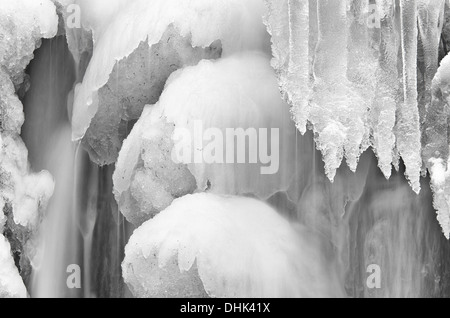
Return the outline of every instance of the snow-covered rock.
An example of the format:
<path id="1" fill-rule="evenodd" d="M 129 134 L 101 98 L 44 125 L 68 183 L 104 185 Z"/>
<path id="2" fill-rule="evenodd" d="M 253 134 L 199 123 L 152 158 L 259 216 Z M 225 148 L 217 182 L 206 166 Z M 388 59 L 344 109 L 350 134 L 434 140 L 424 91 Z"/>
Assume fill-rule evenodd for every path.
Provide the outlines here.
<path id="1" fill-rule="evenodd" d="M 39 45 L 41 38 L 51 38 L 57 33 L 58 19 L 55 6 L 51 0 L 0 0 L 0 39 L 2 44 L 0 46 L 0 66 L 9 76 L 14 85 L 21 85 L 24 75 L 23 71 L 32 59 L 34 50 Z"/>
<path id="2" fill-rule="evenodd" d="M 434 194 L 434 205 L 438 212 L 438 219 L 442 227 L 446 237 L 450 239 L 450 184 L 449 155 L 449 150 L 450 140 L 448 139 L 450 110 L 450 55 L 444 58 L 436 75 L 433 80 L 431 91 L 432 91 L 432 99 L 426 115 L 425 146 L 423 152 L 423 157 L 431 176 L 431 183 Z"/>
<path id="3" fill-rule="evenodd" d="M 55 5 L 49 0 L 0 0 L 0 122 L 0 180 L 1 232 L 8 232 L 8 239 L 14 246 L 10 247 L 9 243 L 1 235 L 0 240 L 0 297 L 26 297 L 26 290 L 11 257 L 11 251 L 20 256 L 19 262 L 22 268 L 22 275 L 29 257 L 24 252 L 25 246 L 39 223 L 43 211 L 53 191 L 54 183 L 49 173 L 43 172 L 36 174 L 30 171 L 28 163 L 28 152 L 20 137 L 21 127 L 24 121 L 22 105 L 17 95 L 18 90 L 26 91 L 28 83 L 26 82 L 25 69 L 33 57 L 34 50 L 40 46 L 41 38 L 50 38 L 56 35 L 58 27 L 58 18 Z"/>
<path id="4" fill-rule="evenodd" d="M 77 1 L 81 8 L 83 27 L 92 29 L 94 38 L 94 52 L 82 84 L 77 89 L 72 121 L 73 127 L 73 139 L 78 140 L 84 137 L 93 119 L 99 110 L 99 89 L 106 85 L 117 62 L 129 56 L 137 49 L 142 42 L 146 42 L 150 48 L 159 43 L 168 29 L 172 25 L 182 39 L 190 38 L 192 47 L 208 47 L 215 42 L 220 41 L 222 45 L 224 57 L 242 49 L 267 49 L 269 45 L 269 40 L 262 21 L 262 14 L 264 7 L 262 0 L 221 0 L 217 1 L 201 0 L 188 1 L 180 0 L 134 0 L 126 1 L 118 0 L 106 5 L 107 10 L 103 10 L 104 1 Z M 187 45 L 182 41 L 181 46 Z"/>
<path id="5" fill-rule="evenodd" d="M 252 194 L 264 200 L 280 191 L 287 191 L 292 182 L 295 163 L 296 134 L 294 124 L 290 119 L 288 107 L 279 96 L 275 77 L 265 54 L 257 52 L 249 52 L 235 55 L 216 61 L 202 61 L 196 66 L 187 68 L 172 74 L 159 101 L 155 106 L 148 106 L 126 141 L 121 151 L 114 176 L 115 195 L 122 213 L 133 223 L 150 217 L 170 205 L 173 199 L 196 191 L 235 195 Z M 237 130 L 242 132 L 243 138 L 238 137 Z M 245 148 L 241 150 L 240 144 L 243 140 Z M 265 156 L 269 156 L 270 162 L 266 162 Z"/>
<path id="6" fill-rule="evenodd" d="M 207 295 L 211 297 L 316 297 L 339 296 L 340 290 L 333 278 L 327 273 L 324 261 L 314 246 L 313 236 L 286 220 L 266 204 L 254 199 L 230 196 L 220 196 L 203 193 L 184 197 L 173 202 L 171 206 L 135 231 L 126 248 L 125 259 L 122 265 L 124 279 L 136 297 L 186 297 Z"/>

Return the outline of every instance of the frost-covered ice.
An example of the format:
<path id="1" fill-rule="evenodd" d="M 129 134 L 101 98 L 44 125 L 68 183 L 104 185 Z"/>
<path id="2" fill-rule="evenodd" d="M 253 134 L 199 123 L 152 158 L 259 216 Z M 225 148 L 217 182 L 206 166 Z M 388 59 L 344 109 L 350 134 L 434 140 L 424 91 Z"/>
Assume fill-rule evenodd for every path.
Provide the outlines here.
<path id="1" fill-rule="evenodd" d="M 214 43 L 206 48 L 192 48 L 191 37 L 182 37 L 171 24 L 167 29 L 158 43 L 150 47 L 147 42 L 142 42 L 136 50 L 126 58 L 116 63 L 107 83 L 98 92 L 98 110 L 91 122 L 82 143 L 85 149 L 89 151 L 91 159 L 98 164 L 105 165 L 115 163 L 123 141 L 127 136 L 134 122 L 141 116 L 143 108 L 146 104 L 153 104 L 157 102 L 167 80 L 171 73 L 183 67 L 197 64 L 200 60 L 217 58 L 221 56 L 222 49 L 220 43 Z"/>
<path id="2" fill-rule="evenodd" d="M 173 74 L 170 78 L 159 102 L 154 106 L 148 106 L 126 141 L 121 151 L 114 176 L 115 192 L 121 211 L 131 221 L 145 214 L 150 216 L 168 206 L 174 198 L 196 191 L 235 195 L 252 194 L 265 200 L 279 191 L 287 191 L 293 179 L 296 137 L 295 127 L 290 119 L 288 106 L 280 99 L 274 73 L 265 54 L 257 52 L 249 52 L 231 56 L 217 61 L 202 61 L 196 66 L 186 68 Z M 203 159 L 208 151 L 208 142 L 202 134 L 210 128 L 218 129 L 225 139 L 227 129 L 264 129 L 269 135 L 273 129 L 278 129 L 279 139 L 274 135 L 272 140 L 264 140 L 265 135 L 259 133 L 260 142 L 267 148 L 267 154 L 273 154 L 273 166 L 279 168 L 272 174 L 262 174 L 261 169 L 269 165 L 260 162 L 254 163 L 237 163 L 238 153 L 233 154 L 233 162 L 228 162 L 225 150 L 220 160 L 212 162 L 194 160 L 194 152 L 199 152 Z M 174 158 L 173 154 L 177 154 L 179 148 L 190 150 L 191 154 L 180 158 Z M 229 149 L 234 139 L 222 140 L 223 149 Z M 198 122 L 202 125 L 202 131 L 198 132 Z M 279 150 L 279 159 L 275 157 Z M 258 150 L 264 149 L 261 145 Z"/>
<path id="3" fill-rule="evenodd" d="M 126 255 L 122 267 L 125 281 L 135 296 L 139 297 L 204 296 L 206 290 L 207 296 L 232 298 L 237 297 L 316 297 L 339 296 L 340 289 L 336 287 L 334 279 L 327 272 L 321 256 L 314 246 L 312 234 L 284 219 L 276 211 L 266 204 L 254 199 L 230 196 L 219 196 L 211 194 L 197 194 L 186 196 L 173 202 L 171 206 L 135 231 L 126 248 Z"/>
<path id="4" fill-rule="evenodd" d="M 449 157 L 449 145 L 448 134 L 450 91 L 450 55 L 444 58 L 438 71 L 432 82 L 432 96 L 431 103 L 428 108 L 425 135 L 426 144 L 423 153 L 424 158 L 431 175 L 431 181 L 434 194 L 434 205 L 438 212 L 438 219 L 442 227 L 447 238 L 450 238 L 450 186 Z"/>
<path id="5" fill-rule="evenodd" d="M 115 196 L 121 212 L 130 222 L 138 226 L 170 205 L 174 199 L 193 192 L 197 189 L 196 180 L 185 165 L 177 164 L 171 160 L 171 153 L 173 146 L 171 138 L 173 130 L 173 125 L 152 123 L 151 108 L 147 107 L 144 111 L 141 118 L 134 127 L 124 144 L 118 160 L 113 178 Z"/>
<path id="6" fill-rule="evenodd" d="M 6 218 L 4 214 L 5 203 L 3 199 L 3 198 L 0 197 L 0 233 L 3 233 L 4 227 L 6 222 Z"/>
<path id="7" fill-rule="evenodd" d="M 84 19 L 83 26 L 93 29 L 94 39 L 94 52 L 82 84 L 77 90 L 72 121 L 73 127 L 73 139 L 78 140 L 83 138 L 99 108 L 99 99 L 98 90 L 107 84 L 110 75 L 118 61 L 125 58 L 135 51 L 142 42 L 147 41 L 149 48 L 160 42 L 169 25 L 173 25 L 182 38 L 191 36 L 192 47 L 207 47 L 217 41 L 221 41 L 224 56 L 243 49 L 265 49 L 269 47 L 267 33 L 262 22 L 262 14 L 264 7 L 262 0 L 222 0 L 218 1 L 200 0 L 189 1 L 177 0 L 133 0 L 129 1 L 115 1 L 105 12 L 101 9 L 105 3 L 101 1 L 81 1 L 81 10 L 88 13 Z"/>
<path id="8" fill-rule="evenodd" d="M 2 44 L 0 47 L 0 65 L 4 71 L 8 74 L 15 85 L 21 84 L 24 76 L 23 72 L 33 57 L 33 52 L 39 43 L 41 38 L 51 38 L 57 33 L 58 20 L 55 6 L 51 0 L 0 0 L 0 39 Z"/>
<path id="9" fill-rule="evenodd" d="M 33 57 L 34 50 L 40 46 L 41 38 L 50 38 L 56 35 L 58 26 L 58 19 L 55 6 L 51 0 L 0 0 L 0 119 L 0 197 L 2 232 L 6 219 L 2 212 L 8 211 L 8 227 L 14 237 L 9 238 L 18 241 L 21 249 L 26 245 L 31 233 L 35 230 L 40 220 L 40 216 L 53 192 L 54 183 L 52 177 L 46 172 L 35 174 L 30 171 L 28 163 L 28 152 L 20 137 L 21 128 L 24 121 L 23 108 L 16 91 L 26 91 L 28 85 L 25 73 L 25 69 Z M 0 297 L 26 297 L 27 294 L 21 278 L 11 256 L 11 248 L 4 237 L 0 234 Z M 22 250 L 18 251 L 21 256 L 20 262 L 24 265 L 27 255 L 21 254 Z"/>
<path id="10" fill-rule="evenodd" d="M 27 298 L 27 292 L 24 284 L 14 263 L 13 257 L 12 256 L 9 242 L 0 234 L 0 298 Z"/>
<path id="11" fill-rule="evenodd" d="M 420 175 L 424 167 L 431 168 L 431 165 L 443 164 L 445 169 L 448 157 L 447 122 L 447 101 L 443 101 L 436 75 L 439 59 L 441 36 L 448 4 L 443 0 L 430 1 L 426 0 L 377 1 L 375 13 L 370 1 L 304 1 L 280 1 L 266 0 L 266 15 L 265 20 L 272 38 L 273 59 L 272 64 L 277 72 L 281 90 L 286 100 L 291 104 L 294 119 L 300 132 L 305 133 L 307 127 L 315 132 L 317 148 L 322 152 L 328 177 L 332 181 L 344 158 L 352 171 L 356 170 L 360 156 L 370 145 L 379 159 L 379 167 L 387 178 L 391 177 L 392 165 L 398 168 L 399 159 L 403 159 L 406 169 L 406 176 L 415 192 L 420 192 Z M 450 214 L 450 208 L 438 203 L 439 207 L 439 217 L 447 237 L 450 233 L 445 216 Z M 433 181 L 436 198 L 448 192 L 439 188 Z M 434 167 L 433 176 L 443 169 Z M 429 162 L 434 157 L 442 160 Z M 437 149 L 441 154 L 435 156 Z"/>
<path id="12" fill-rule="evenodd" d="M 24 119 L 22 105 L 15 92 L 23 82 L 25 68 L 33 57 L 33 52 L 40 42 L 41 38 L 47 38 L 56 35 L 58 20 L 53 2 L 46 0 L 37 1 L 33 0 L 1 0 L 0 21 L 0 37 L 2 41 L 0 48 L 0 85 L 1 128 L 0 163 L 1 188 L 2 199 L 12 205 L 16 223 L 31 229 L 37 225 L 38 217 L 37 211 L 45 205 L 53 190 L 53 180 L 47 173 L 35 174 L 30 174 L 27 158 L 28 154 L 25 146 L 19 136 Z"/>

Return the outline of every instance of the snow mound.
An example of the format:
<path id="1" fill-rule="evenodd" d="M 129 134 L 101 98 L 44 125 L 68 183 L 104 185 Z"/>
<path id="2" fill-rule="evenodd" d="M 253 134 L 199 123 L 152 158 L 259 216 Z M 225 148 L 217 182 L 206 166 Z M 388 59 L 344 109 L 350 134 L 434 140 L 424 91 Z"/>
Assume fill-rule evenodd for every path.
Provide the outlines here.
<path id="1" fill-rule="evenodd" d="M 287 191 L 292 182 L 295 163 L 296 130 L 290 118 L 288 107 L 279 96 L 275 77 L 266 55 L 256 52 L 247 52 L 216 61 L 202 61 L 196 66 L 186 68 L 175 73 L 170 77 L 158 104 L 147 107 L 121 150 L 114 177 L 115 193 L 122 212 L 129 220 L 133 220 L 133 215 L 155 215 L 154 209 L 147 209 L 151 206 L 166 208 L 173 199 L 196 191 L 235 195 L 252 194 L 264 200 L 280 191 Z M 243 137 L 239 139 L 238 134 L 229 136 L 230 129 L 235 134 L 239 129 Z M 210 141 L 219 141 L 212 150 Z M 209 132 L 214 132 L 215 136 L 205 136 Z M 243 141 L 243 148 L 239 148 L 239 140 Z M 134 202 L 138 202 L 140 208 L 136 210 Z M 249 132 L 250 137 L 246 138 L 244 132 Z M 156 191 L 158 184 L 163 186 Z"/>
<path id="2" fill-rule="evenodd" d="M 197 272 L 209 297 L 224 297 L 228 298 L 241 297 L 312 297 L 339 296 L 332 293 L 340 289 L 330 288 L 333 281 L 324 270 L 323 260 L 314 247 L 311 238 L 302 228 L 294 226 L 266 204 L 254 199 L 230 196 L 220 196 L 203 193 L 184 197 L 173 202 L 171 206 L 135 231 L 126 248 L 125 259 L 122 265 L 124 280 L 138 298 L 165 294 L 164 286 L 157 283 L 161 277 L 183 289 L 188 287 L 180 285 L 186 283 L 197 288 L 195 294 L 201 294 L 201 288 L 195 278 Z M 180 279 L 180 275 L 184 277 L 189 276 L 188 280 Z"/>

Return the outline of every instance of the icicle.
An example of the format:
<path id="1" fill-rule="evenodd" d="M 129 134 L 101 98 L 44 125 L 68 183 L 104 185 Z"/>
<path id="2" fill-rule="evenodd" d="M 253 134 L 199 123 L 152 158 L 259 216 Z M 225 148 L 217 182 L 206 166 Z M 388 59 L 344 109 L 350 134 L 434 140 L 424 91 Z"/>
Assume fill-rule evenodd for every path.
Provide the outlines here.
<path id="1" fill-rule="evenodd" d="M 337 170 L 340 166 L 345 153 L 347 162 L 352 170 L 356 170 L 358 160 L 364 139 L 368 135 L 365 121 L 367 109 L 356 85 L 347 79 L 349 54 L 348 50 L 349 38 L 349 30 L 347 24 L 347 3 L 342 1 L 328 0 L 318 1 L 318 15 L 319 35 L 314 64 L 314 75 L 315 81 L 311 104 L 311 113 L 309 119 L 313 126 L 316 136 L 317 147 L 323 153 L 326 173 L 330 180 L 334 179 Z"/>
<path id="2" fill-rule="evenodd" d="M 309 37 L 309 8 L 308 1 L 292 0 L 288 0 L 290 23 L 290 56 L 286 87 L 289 97 L 292 102 L 293 106 L 292 112 L 298 128 L 303 135 L 306 131 L 306 125 L 309 113 L 308 106 L 309 84 L 309 49 L 308 45 Z"/>
<path id="3" fill-rule="evenodd" d="M 417 0 L 401 0 L 400 4 L 401 18 L 400 16 L 403 69 L 403 85 L 404 101 L 399 107 L 399 116 L 397 126 L 397 147 L 406 167 L 406 174 L 411 186 L 416 193 L 420 193 L 420 173 L 422 164 L 421 153 L 421 135 L 419 122 L 419 118 L 417 84 L 417 47 L 418 43 L 417 12 Z"/>
<path id="4" fill-rule="evenodd" d="M 431 88 L 433 79 L 437 72 L 439 61 L 439 49 L 443 23 L 443 17 L 445 6 L 445 0 L 419 0 L 418 5 L 418 28 L 423 51 L 424 67 L 424 81 L 425 87 L 424 98 L 424 109 L 421 110 L 425 112 L 431 101 Z"/>
<path id="5" fill-rule="evenodd" d="M 292 113 L 298 128 L 303 135 L 306 131 L 306 126 L 309 113 L 308 105 L 309 89 L 309 69 L 310 65 L 309 60 L 309 5 L 308 1 L 296 0 L 268 0 L 267 4 L 270 12 L 266 20 L 269 31 L 272 35 L 274 58 L 272 64 L 278 73 L 281 90 L 285 98 L 292 106 Z"/>
<path id="6" fill-rule="evenodd" d="M 345 145 L 345 155 L 347 163 L 352 171 L 356 171 L 359 159 L 362 153 L 369 148 L 369 144 L 370 129 L 368 121 L 368 111 L 375 96 L 376 80 L 375 76 L 378 66 L 377 52 L 374 43 L 374 35 L 379 33 L 367 18 L 367 13 L 370 12 L 369 7 L 369 0 L 352 0 L 350 3 L 350 10 L 348 14 L 349 26 L 348 55 L 348 64 L 347 77 L 351 84 L 351 89 L 355 91 L 356 95 L 353 99 L 349 100 L 349 109 L 354 117 L 348 126 L 348 141 Z"/>
<path id="7" fill-rule="evenodd" d="M 377 82 L 376 95 L 371 111 L 371 115 L 373 134 L 373 146 L 379 160 L 379 166 L 386 178 L 390 178 L 392 171 L 392 164 L 394 160 L 395 137 L 394 132 L 398 94 L 399 84 L 398 64 L 399 38 L 395 23 L 395 2 L 390 0 L 378 1 L 378 11 L 381 19 L 380 24 L 381 29 L 380 44 L 379 68 L 376 77 Z"/>

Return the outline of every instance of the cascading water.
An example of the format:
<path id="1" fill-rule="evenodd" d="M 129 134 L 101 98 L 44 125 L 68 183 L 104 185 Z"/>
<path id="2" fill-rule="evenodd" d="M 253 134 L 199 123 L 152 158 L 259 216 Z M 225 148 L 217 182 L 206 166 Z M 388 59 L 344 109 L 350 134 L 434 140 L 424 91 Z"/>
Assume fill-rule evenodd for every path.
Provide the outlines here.
<path id="1" fill-rule="evenodd" d="M 114 211 L 100 206 L 112 200 L 103 200 L 104 193 L 111 193 L 111 188 L 102 186 L 102 170 L 90 162 L 88 156 L 78 143 L 72 142 L 69 118 L 70 107 L 67 103 L 75 78 L 74 62 L 67 46 L 65 37 L 60 37 L 50 40 L 44 41 L 29 68 L 31 88 L 24 99 L 24 109 L 27 122 L 24 126 L 22 135 L 29 151 L 29 156 L 32 168 L 38 171 L 44 169 L 50 171 L 55 180 L 56 187 L 43 222 L 40 227 L 37 252 L 32 261 L 33 271 L 31 297 L 92 297 L 106 288 L 102 287 L 111 281 L 100 283 L 95 287 L 91 285 L 93 268 L 100 260 L 92 261 L 92 255 L 104 255 L 109 248 L 113 249 L 113 244 L 109 244 L 106 249 L 102 241 L 100 254 L 92 248 L 99 246 L 93 244 L 98 215 L 103 212 L 112 218 Z M 82 289 L 68 289 L 67 278 L 73 269 L 72 265 L 77 265 L 81 269 Z M 102 235 L 114 230 L 115 225 L 110 224 L 101 227 Z M 116 283 L 114 296 L 120 295 L 120 284 Z M 124 233 L 122 229 L 113 234 L 120 240 Z M 120 252 L 111 254 L 111 260 L 120 259 Z M 124 243 L 120 241 L 115 249 L 118 250 Z M 117 218 L 117 224 L 121 224 L 121 218 Z"/>
<path id="2" fill-rule="evenodd" d="M 14 263 L 32 297 L 450 297 L 450 245 L 448 241 L 448 179 L 448 60 L 446 47 L 450 42 L 450 4 L 444 0 L 347 0 L 238 0 L 216 1 L 192 0 L 45 0 L 48 17 L 31 36 L 45 37 L 26 70 L 29 79 L 7 59 L 9 51 L 0 51 L 1 134 L 0 207 L 0 265 L 9 254 L 8 266 Z M 28 150 L 29 170 L 18 163 L 21 143 L 16 126 L 22 124 L 16 110 L 13 89 L 21 98 L 26 119 L 20 134 Z M 35 176 L 41 170 L 49 171 L 55 182 L 53 194 L 47 205 L 46 174 Z M 372 285 L 371 272 L 379 270 L 379 281 Z M 11 7 L 31 0 L 5 0 Z M 13 19 L 0 8 L 0 21 Z M 25 216 L 35 215 L 36 222 L 25 222 Z M 5 284 L 0 270 L 0 297 Z M 0 36 L 9 28 L 0 23 Z"/>
<path id="3" fill-rule="evenodd" d="M 32 261 L 33 270 L 32 287 L 32 297 L 47 297 L 70 296 L 66 283 L 66 268 L 71 264 L 77 264 L 78 254 L 78 236 L 74 225 L 76 220 L 75 209 L 76 199 L 74 186 L 76 165 L 75 158 L 75 148 L 70 136 L 71 132 L 67 108 L 67 97 L 72 87 L 74 79 L 73 62 L 63 36 L 53 40 L 45 41 L 42 46 L 37 52 L 33 62 L 29 68 L 31 87 L 24 100 L 24 109 L 27 123 L 23 128 L 22 136 L 28 149 L 32 169 L 40 170 L 44 169 L 49 171 L 54 177 L 56 186 L 54 194 L 47 211 L 47 215 L 40 229 L 39 247 L 35 257 Z"/>

